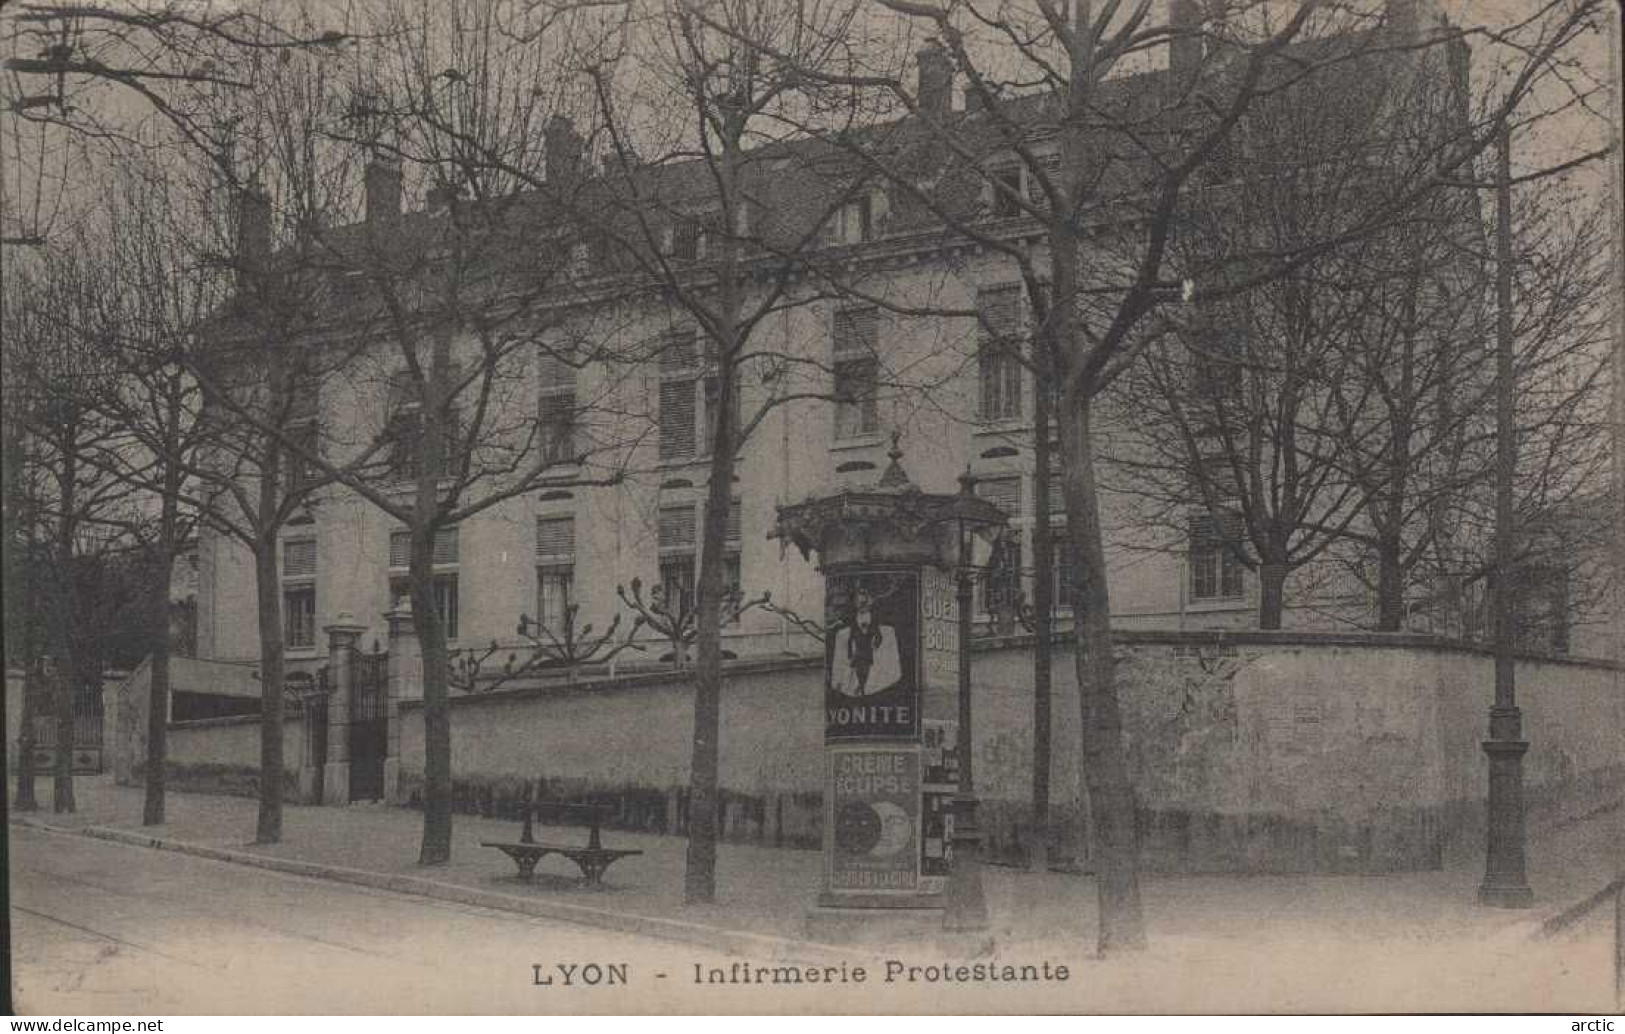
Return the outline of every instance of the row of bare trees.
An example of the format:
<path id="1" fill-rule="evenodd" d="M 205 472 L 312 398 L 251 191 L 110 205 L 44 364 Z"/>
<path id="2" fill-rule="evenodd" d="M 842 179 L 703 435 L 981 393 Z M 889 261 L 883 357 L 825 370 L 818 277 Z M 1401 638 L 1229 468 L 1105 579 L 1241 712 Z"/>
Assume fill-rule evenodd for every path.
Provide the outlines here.
<path id="1" fill-rule="evenodd" d="M 39 170 L 54 146 L 96 150 L 141 187 L 104 196 L 110 271 L 94 336 L 69 318 L 40 341 L 99 341 L 119 384 L 96 404 L 122 436 L 89 463 L 111 485 L 143 495 L 165 569 L 190 520 L 237 539 L 254 557 L 263 690 L 259 840 L 281 838 L 282 630 L 278 542 L 290 519 L 359 499 L 408 531 L 410 605 L 424 660 L 423 864 L 451 857 L 451 658 L 435 595 L 435 543 L 462 522 L 537 490 L 615 484 L 657 460 L 692 459 L 704 480 L 696 593 L 688 901 L 715 898 L 722 622 L 741 597 L 726 577 L 728 523 L 739 457 L 771 412 L 791 404 L 867 405 L 834 388 L 830 350 L 789 339 L 779 328 L 831 299 L 967 325 L 1041 385 L 1030 440 L 1037 477 L 1034 807 L 1046 822 L 1054 605 L 1073 606 L 1082 764 L 1095 834 L 1103 952 L 1143 945 L 1135 806 L 1112 663 L 1101 462 L 1111 452 L 1146 499 L 1241 513 L 1247 540 L 1236 547 L 1266 583 L 1264 623 L 1278 619 L 1286 573 L 1343 543 L 1369 547 L 1385 623 L 1412 572 L 1446 554 L 1442 533 L 1481 488 L 1485 381 L 1473 339 L 1482 318 L 1482 231 L 1466 186 L 1501 126 L 1585 104 L 1567 55 L 1589 27 L 1595 3 L 1539 4 L 1513 24 L 1455 29 L 1398 0 L 1377 11 L 1309 1 L 1281 16 L 1270 3 L 1129 3 L 824 0 L 790 9 L 757 0 L 438 4 L 405 0 L 350 9 L 345 25 L 296 3 L 212 16 L 155 0 L 135 6 L 27 4 L 10 22 L 15 82 L 37 86 L 11 114 Z M 1528 265 L 1529 378 L 1559 366 L 1579 380 L 1529 410 L 1554 466 L 1575 444 L 1562 430 L 1586 387 L 1583 299 L 1584 250 L 1556 229 Z M 924 251 L 953 245 L 943 268 L 969 283 L 993 274 L 1018 285 L 1031 319 L 1020 333 L 971 304 L 898 291 L 862 246 L 884 235 Z M 697 428 L 654 444 L 641 370 L 687 369 Z M 162 822 L 164 682 L 155 656 L 146 819 Z M 867 341 L 880 384 L 928 397 L 946 375 L 911 370 Z M 540 413 L 531 391 L 539 365 L 575 385 L 569 418 Z M 1138 411 L 1136 449 L 1114 452 L 1113 401 L 1127 396 Z M 45 179 L 13 187 L 10 212 L 37 212 Z M 1468 49 L 1494 67 L 1493 89 L 1466 80 Z M 1074 572 L 1071 599 L 1056 601 L 1051 552 Z M 1044 520 L 1055 488 L 1067 521 L 1057 540 Z M 429 192 L 428 211 L 403 211 L 407 188 Z M 85 91 L 110 84 L 124 100 L 97 104 Z"/>

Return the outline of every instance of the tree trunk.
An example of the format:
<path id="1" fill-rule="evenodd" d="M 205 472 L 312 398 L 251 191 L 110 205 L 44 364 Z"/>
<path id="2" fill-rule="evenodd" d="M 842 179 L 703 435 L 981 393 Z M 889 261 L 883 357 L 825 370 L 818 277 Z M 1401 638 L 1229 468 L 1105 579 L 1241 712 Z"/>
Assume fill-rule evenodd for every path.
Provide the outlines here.
<path id="1" fill-rule="evenodd" d="M 1279 630 L 1282 626 L 1284 607 L 1284 585 L 1288 570 L 1287 564 L 1264 562 L 1259 565 L 1260 592 L 1259 613 L 1259 628 L 1265 630 Z"/>
<path id="2" fill-rule="evenodd" d="M 284 665 L 278 573 L 278 544 L 275 530 L 260 539 L 255 548 L 255 569 L 260 651 L 261 709 L 260 731 L 259 802 L 255 839 L 256 844 L 278 844 L 282 838 L 284 747 L 283 709 Z"/>
<path id="3" fill-rule="evenodd" d="M 56 753 L 53 776 L 53 813 L 71 813 L 76 811 L 75 791 L 72 771 L 75 736 L 73 699 L 77 676 L 76 666 L 70 659 L 56 670 Z"/>
<path id="4" fill-rule="evenodd" d="M 177 376 L 167 383 L 164 435 L 164 453 L 157 458 L 164 465 L 153 595 L 153 622 L 149 671 L 148 730 L 146 756 L 143 826 L 162 825 L 165 820 L 165 804 L 167 752 L 167 729 L 170 695 L 170 610 L 169 587 L 174 558 L 177 552 L 179 496 L 181 481 L 179 436 L 182 416 L 181 385 Z"/>
<path id="5" fill-rule="evenodd" d="M 722 677 L 721 620 L 726 587 L 723 578 L 727 523 L 731 506 L 736 444 L 731 416 L 737 377 L 726 347 L 718 345 L 723 357 L 719 363 L 716 413 L 707 416 L 714 420 L 713 444 L 701 534 L 701 550 L 697 589 L 696 644 L 688 835 L 684 885 L 685 903 L 712 903 L 716 893 L 716 857 L 720 829 L 719 802 L 720 702 Z"/>
<path id="6" fill-rule="evenodd" d="M 1378 545 L 1377 626 L 1378 631 L 1401 631 L 1405 625 L 1404 590 L 1405 574 L 1400 556 L 1401 548 L 1398 542 L 1386 537 Z"/>
<path id="7" fill-rule="evenodd" d="M 1064 472 L 1063 484 L 1068 516 L 1067 547 L 1071 550 L 1076 583 L 1073 594 L 1076 635 L 1075 662 L 1079 694 L 1083 772 L 1089 795 L 1094 829 L 1099 917 L 1098 949 L 1102 955 L 1145 949 L 1146 937 L 1138 881 L 1139 852 L 1137 806 L 1129 772 L 1114 672 L 1105 556 L 1093 462 L 1091 403 L 1081 387 L 1064 397 L 1058 414 Z"/>
<path id="8" fill-rule="evenodd" d="M 1034 651 L 1033 668 L 1032 807 L 1033 811 L 1029 867 L 1043 872 L 1048 866 L 1052 756 L 1052 632 L 1055 598 L 1053 541 L 1049 526 L 1051 453 L 1050 428 L 1050 398 L 1047 386 L 1054 383 L 1039 348 L 1040 389 L 1035 393 L 1034 451 L 1035 461 L 1033 539 L 1034 588 L 1033 615 Z"/>
<path id="9" fill-rule="evenodd" d="M 166 578 L 154 595 L 160 597 L 161 632 L 153 637 L 149 668 L 150 679 L 148 709 L 148 722 L 145 767 L 145 793 L 142 824 L 146 826 L 162 825 L 165 821 L 165 769 L 167 762 L 167 727 L 170 692 L 170 654 L 168 630 L 168 587 Z"/>
<path id="10" fill-rule="evenodd" d="M 18 742 L 17 785 L 13 808 L 19 812 L 30 812 L 38 810 L 34 761 L 35 743 L 35 707 L 39 677 L 35 657 L 25 655 L 24 660 L 23 694 Z"/>
<path id="11" fill-rule="evenodd" d="M 58 482 L 61 509 L 56 526 L 55 556 L 56 562 L 55 610 L 52 633 L 56 643 L 53 682 L 54 697 L 56 753 L 53 775 L 53 813 L 70 813 L 76 810 L 72 768 L 74 739 L 73 690 L 78 671 L 80 632 L 72 626 L 79 617 L 76 596 L 78 574 L 75 563 L 77 463 L 72 448 L 77 441 L 78 422 L 70 418 L 65 422 L 61 439 L 63 446 Z"/>
<path id="12" fill-rule="evenodd" d="M 410 583 L 414 628 L 418 637 L 422 667 L 424 738 L 423 824 L 419 865 L 441 865 L 451 860 L 453 821 L 452 806 L 451 731 L 446 630 L 438 612 L 434 591 L 433 550 L 436 528 L 425 520 L 413 526 Z M 427 503 L 422 492 L 418 496 L 418 506 L 434 506 L 435 487 L 429 486 Z"/>

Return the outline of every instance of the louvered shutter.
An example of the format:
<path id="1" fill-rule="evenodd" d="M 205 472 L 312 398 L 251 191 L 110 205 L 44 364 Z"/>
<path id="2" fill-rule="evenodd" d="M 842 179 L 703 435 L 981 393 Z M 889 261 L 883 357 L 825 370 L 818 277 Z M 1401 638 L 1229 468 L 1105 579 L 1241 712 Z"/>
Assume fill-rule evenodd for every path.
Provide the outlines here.
<path id="1" fill-rule="evenodd" d="M 432 554 L 432 563 L 436 565 L 450 565 L 459 563 L 459 528 L 440 529 L 436 534 Z M 404 568 L 410 565 L 411 532 L 402 530 L 390 533 L 389 566 L 393 568 Z"/>
<path id="2" fill-rule="evenodd" d="M 574 518 L 570 515 L 561 517 L 538 517 L 536 531 L 536 558 L 540 560 L 557 561 L 572 557 L 575 550 Z"/>
<path id="3" fill-rule="evenodd" d="M 1066 508 L 1062 475 L 1058 472 L 1052 472 L 1049 476 L 1049 488 L 1048 507 L 1050 515 L 1064 515 Z"/>
<path id="4" fill-rule="evenodd" d="M 1020 519 L 1021 512 L 1020 479 L 1016 477 L 1001 477 L 979 481 L 976 486 L 977 495 L 999 507 L 1011 519 Z"/>
<path id="5" fill-rule="evenodd" d="M 437 565 L 459 563 L 459 528 L 445 528 L 436 533 L 433 549 L 433 563 Z"/>
<path id="6" fill-rule="evenodd" d="M 695 383 L 692 378 L 661 381 L 659 398 L 659 454 L 661 459 L 686 458 L 694 455 L 696 443 Z"/>
<path id="7" fill-rule="evenodd" d="M 730 503 L 728 517 L 726 525 L 725 538 L 728 543 L 736 545 L 741 541 L 741 504 L 739 500 L 734 500 Z"/>
<path id="8" fill-rule="evenodd" d="M 982 317 L 984 335 L 990 334 L 1004 339 L 1019 333 L 1021 290 L 1019 284 L 980 289 L 978 293 L 977 305 Z"/>
<path id="9" fill-rule="evenodd" d="M 317 543 L 315 539 L 289 540 L 283 543 L 283 576 L 288 577 L 309 577 L 316 575 L 317 561 Z"/>
<path id="10" fill-rule="evenodd" d="M 692 550 L 696 542 L 695 508 L 691 505 L 661 507 L 658 517 L 657 537 L 658 549 L 662 552 Z"/>
<path id="11" fill-rule="evenodd" d="M 539 382 L 542 390 L 567 390 L 574 387 L 576 370 L 557 350 L 544 349 L 539 352 Z"/>
<path id="12" fill-rule="evenodd" d="M 873 308 L 840 310 L 835 314 L 834 323 L 833 342 L 835 355 L 839 357 L 866 356 L 874 354 L 877 342 L 878 314 Z"/>

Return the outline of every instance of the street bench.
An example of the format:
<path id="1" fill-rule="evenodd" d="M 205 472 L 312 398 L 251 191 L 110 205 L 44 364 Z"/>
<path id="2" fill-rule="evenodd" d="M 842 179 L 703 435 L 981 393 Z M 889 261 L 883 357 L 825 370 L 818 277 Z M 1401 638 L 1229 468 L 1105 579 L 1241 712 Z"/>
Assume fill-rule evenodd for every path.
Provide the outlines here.
<path id="1" fill-rule="evenodd" d="M 618 859 L 643 854 L 641 850 L 604 848 L 601 842 L 602 809 L 593 805 L 542 804 L 526 806 L 519 840 L 515 842 L 481 841 L 481 846 L 500 850 L 515 862 L 521 879 L 530 881 L 539 860 L 549 854 L 559 854 L 573 861 L 581 871 L 586 886 L 599 889 L 604 872 Z M 585 846 L 538 842 L 534 837 L 533 816 L 540 811 L 575 816 L 574 824 L 589 826 L 588 840 Z"/>

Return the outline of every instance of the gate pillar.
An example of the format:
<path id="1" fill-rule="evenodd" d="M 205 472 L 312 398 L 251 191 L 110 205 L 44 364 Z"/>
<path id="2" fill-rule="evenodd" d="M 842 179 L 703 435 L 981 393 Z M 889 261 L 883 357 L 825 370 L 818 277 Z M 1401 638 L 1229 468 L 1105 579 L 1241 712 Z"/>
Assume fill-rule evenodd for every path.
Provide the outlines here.
<path id="1" fill-rule="evenodd" d="M 422 660 L 409 597 L 401 597 L 384 616 L 388 622 L 390 644 L 388 658 L 386 717 L 387 721 L 386 746 L 383 774 L 385 801 L 392 804 L 403 804 L 399 783 L 400 757 L 400 701 L 406 697 L 422 697 Z"/>
<path id="2" fill-rule="evenodd" d="M 336 623 L 323 627 L 328 639 L 328 654 L 332 691 L 328 701 L 328 720 L 326 755 L 323 761 L 322 803 L 344 805 L 349 802 L 349 728 L 353 672 L 352 661 L 355 645 L 366 627 L 353 623 L 353 615 L 341 611 Z"/>

